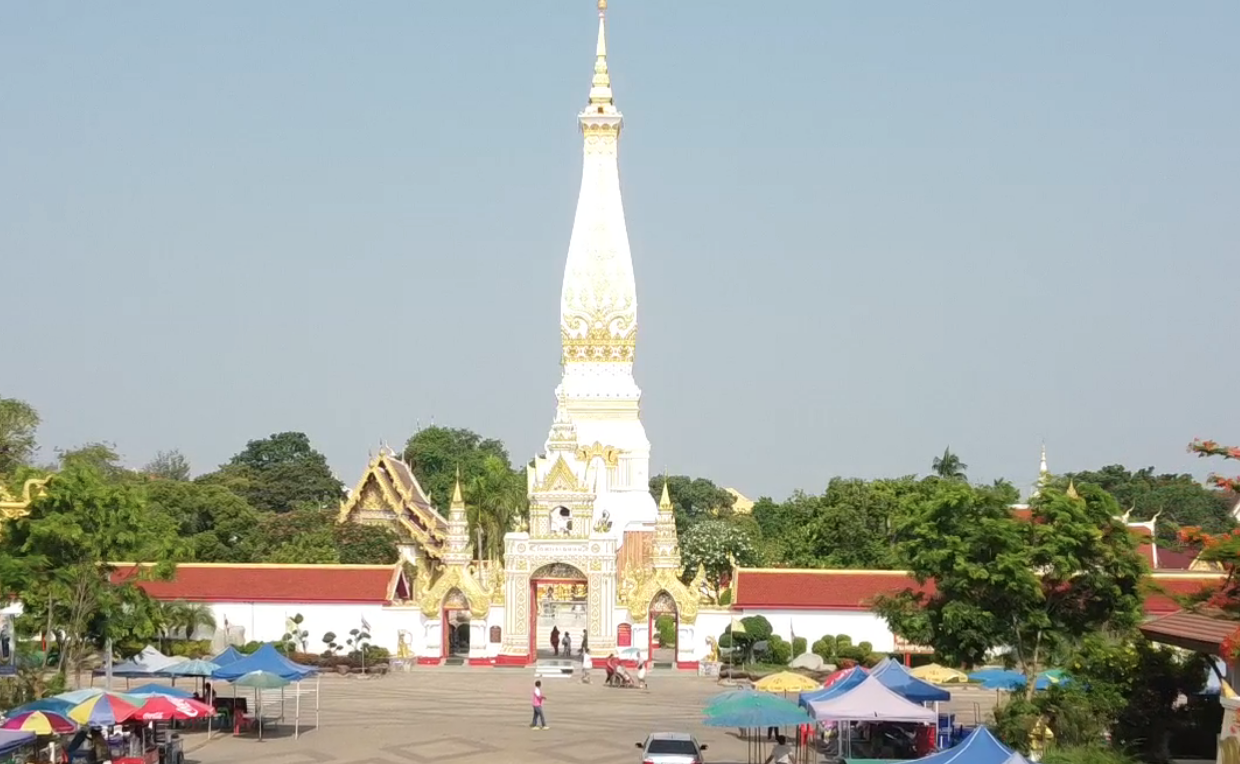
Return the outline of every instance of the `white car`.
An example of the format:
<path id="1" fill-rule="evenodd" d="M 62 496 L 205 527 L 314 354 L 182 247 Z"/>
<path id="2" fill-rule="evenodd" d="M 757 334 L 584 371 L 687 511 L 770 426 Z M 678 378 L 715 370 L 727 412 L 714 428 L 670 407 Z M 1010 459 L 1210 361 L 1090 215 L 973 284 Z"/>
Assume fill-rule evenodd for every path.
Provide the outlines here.
<path id="1" fill-rule="evenodd" d="M 651 733 L 644 743 L 637 743 L 636 747 L 642 749 L 642 764 L 704 764 L 703 752 L 707 749 L 707 744 L 701 744 L 689 733 Z"/>

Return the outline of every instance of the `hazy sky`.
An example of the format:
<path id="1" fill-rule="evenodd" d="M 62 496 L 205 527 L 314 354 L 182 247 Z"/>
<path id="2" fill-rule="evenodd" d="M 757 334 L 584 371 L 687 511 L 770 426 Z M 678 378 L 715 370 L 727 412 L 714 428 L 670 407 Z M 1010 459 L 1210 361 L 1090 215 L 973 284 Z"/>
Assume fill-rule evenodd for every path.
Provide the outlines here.
<path id="1" fill-rule="evenodd" d="M 1240 261 L 1240 6 L 1234 0 L 1012 3 L 613 0 L 609 14 L 609 51 L 617 104 L 626 116 L 620 168 L 640 297 L 637 373 L 655 470 L 706 476 L 753 496 L 822 489 L 831 475 L 880 476 L 923 472 L 948 443 L 970 466 L 970 477 L 1032 483 L 1043 438 L 1055 472 L 1114 463 L 1206 472 L 1183 448 L 1194 435 L 1239 442 L 1236 270 Z M 4 296 L 0 396 L 25 398 L 41 411 L 43 450 L 109 440 L 136 466 L 160 449 L 181 448 L 199 472 L 214 468 L 252 439 L 283 430 L 305 430 L 346 482 L 354 482 L 380 439 L 400 445 L 421 422 L 460 426 L 503 439 L 519 462 L 540 449 L 552 418 L 559 371 L 558 297 L 582 162 L 575 118 L 589 91 L 596 24 L 593 0 L 498 2 L 27 2 L 0 3 L 0 283 Z"/>

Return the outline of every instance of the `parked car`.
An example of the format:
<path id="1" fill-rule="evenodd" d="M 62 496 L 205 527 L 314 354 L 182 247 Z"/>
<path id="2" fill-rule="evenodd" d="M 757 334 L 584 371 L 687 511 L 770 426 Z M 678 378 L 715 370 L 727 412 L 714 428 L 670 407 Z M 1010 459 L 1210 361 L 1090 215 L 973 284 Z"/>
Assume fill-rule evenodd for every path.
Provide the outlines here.
<path id="1" fill-rule="evenodd" d="M 704 764 L 703 752 L 707 749 L 707 744 L 700 744 L 691 734 L 683 733 L 660 732 L 650 734 L 644 742 L 636 743 L 636 747 L 642 749 L 642 764 Z"/>

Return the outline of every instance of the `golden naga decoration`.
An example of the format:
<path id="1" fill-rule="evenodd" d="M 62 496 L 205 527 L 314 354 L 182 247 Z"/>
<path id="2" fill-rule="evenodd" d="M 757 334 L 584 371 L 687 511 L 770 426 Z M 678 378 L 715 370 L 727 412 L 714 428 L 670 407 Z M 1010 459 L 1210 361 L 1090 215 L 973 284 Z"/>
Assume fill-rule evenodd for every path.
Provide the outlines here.
<path id="1" fill-rule="evenodd" d="M 666 568 L 655 569 L 651 576 L 645 578 L 627 598 L 627 605 L 630 615 L 634 622 L 644 622 L 649 615 L 651 603 L 662 592 L 666 592 L 676 604 L 677 615 L 681 623 L 692 624 L 696 621 L 699 609 L 699 595 L 684 584 L 675 570 Z"/>
<path id="2" fill-rule="evenodd" d="M 704 660 L 713 663 L 719 661 L 719 650 L 717 642 L 714 636 L 707 636 L 706 640 L 709 650 Z"/>
<path id="3" fill-rule="evenodd" d="M 585 463 L 589 463 L 593 458 L 601 458 L 608 467 L 617 466 L 620 452 L 616 447 L 602 445 L 599 441 L 595 441 L 592 445 L 582 447 L 577 452 L 577 456 L 578 460 Z"/>
<path id="4" fill-rule="evenodd" d="M 31 478 L 24 482 L 20 499 L 16 498 L 6 489 L 4 485 L 0 483 L 0 520 L 15 519 L 26 515 L 30 504 L 43 495 L 45 488 L 52 476 L 40 478 Z"/>
<path id="5" fill-rule="evenodd" d="M 704 565 L 700 564 L 694 577 L 688 585 L 691 591 L 697 593 L 699 604 L 706 605 L 718 605 L 718 594 L 712 590 L 712 588 L 708 582 Z"/>

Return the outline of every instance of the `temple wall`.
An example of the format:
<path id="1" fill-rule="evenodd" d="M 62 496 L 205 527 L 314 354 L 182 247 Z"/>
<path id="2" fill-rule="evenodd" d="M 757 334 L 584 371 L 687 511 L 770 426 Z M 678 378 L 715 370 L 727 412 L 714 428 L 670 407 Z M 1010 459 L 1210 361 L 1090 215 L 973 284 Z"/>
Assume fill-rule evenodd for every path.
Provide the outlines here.
<path id="1" fill-rule="evenodd" d="M 794 632 L 797 637 L 805 638 L 809 646 L 824 635 L 849 635 L 855 645 L 863 641 L 870 642 L 876 652 L 892 652 L 895 648 L 895 636 L 885 620 L 873 613 L 854 610 L 819 610 L 755 609 L 749 608 L 742 611 L 721 609 L 704 610 L 699 613 L 694 636 L 698 656 L 705 656 L 711 651 L 706 641 L 707 637 L 718 638 L 727 628 L 733 619 L 761 615 L 771 623 L 773 633 L 790 642 Z"/>
<path id="2" fill-rule="evenodd" d="M 341 604 L 218 602 L 205 604 L 212 609 L 218 628 L 226 623 L 244 628 L 246 641 L 272 642 L 280 640 L 286 632 L 286 619 L 299 614 L 303 617 L 302 629 L 308 632 L 308 652 L 321 653 L 325 648 L 322 638 L 328 631 L 336 633 L 338 644 L 343 644 L 351 629 L 361 628 L 363 617 L 369 625 L 372 644 L 386 648 L 396 655 L 400 630 L 421 632 L 420 613 L 417 609 L 388 607 L 381 603 L 345 603 Z"/>

